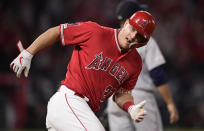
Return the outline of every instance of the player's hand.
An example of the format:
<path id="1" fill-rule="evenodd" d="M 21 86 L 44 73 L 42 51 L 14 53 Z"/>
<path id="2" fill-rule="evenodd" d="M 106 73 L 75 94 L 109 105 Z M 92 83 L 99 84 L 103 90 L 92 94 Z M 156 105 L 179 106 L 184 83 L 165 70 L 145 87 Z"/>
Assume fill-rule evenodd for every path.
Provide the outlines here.
<path id="1" fill-rule="evenodd" d="M 16 75 L 19 79 L 23 70 L 24 70 L 24 74 L 26 78 L 28 75 L 31 63 L 31 62 L 33 55 L 29 53 L 29 52 L 24 49 L 25 50 L 22 50 L 20 54 L 11 62 L 10 67 L 16 74 Z"/>
<path id="2" fill-rule="evenodd" d="M 144 106 L 146 102 L 145 100 L 139 103 L 140 104 L 130 106 L 128 110 L 129 114 L 130 114 L 131 118 L 137 122 L 141 122 L 144 118 L 144 117 L 146 114 L 146 110 L 143 109 Z"/>
<path id="3" fill-rule="evenodd" d="M 172 124 L 176 123 L 179 119 L 179 114 L 177 109 L 175 105 L 176 104 L 171 103 L 173 104 L 169 104 L 168 103 L 167 108 L 170 114 L 170 123 Z"/>

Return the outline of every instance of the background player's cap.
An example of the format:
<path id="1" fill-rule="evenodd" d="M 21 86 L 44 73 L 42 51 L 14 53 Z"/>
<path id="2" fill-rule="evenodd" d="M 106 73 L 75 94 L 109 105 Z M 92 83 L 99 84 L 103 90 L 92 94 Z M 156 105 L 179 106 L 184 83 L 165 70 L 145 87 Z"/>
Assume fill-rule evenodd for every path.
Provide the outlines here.
<path id="1" fill-rule="evenodd" d="M 152 15 L 149 13 L 145 11 L 138 11 L 134 13 L 129 19 L 129 21 L 130 25 L 131 25 L 142 35 L 143 35 L 148 41 L 155 28 L 155 21 Z"/>
<path id="2" fill-rule="evenodd" d="M 147 11 L 148 6 L 145 4 L 138 4 L 140 3 L 136 0 L 126 0 L 121 2 L 120 2 L 116 8 L 116 13 L 117 19 L 121 21 L 124 20 L 125 20 L 131 17 L 135 12 L 140 10 Z"/>

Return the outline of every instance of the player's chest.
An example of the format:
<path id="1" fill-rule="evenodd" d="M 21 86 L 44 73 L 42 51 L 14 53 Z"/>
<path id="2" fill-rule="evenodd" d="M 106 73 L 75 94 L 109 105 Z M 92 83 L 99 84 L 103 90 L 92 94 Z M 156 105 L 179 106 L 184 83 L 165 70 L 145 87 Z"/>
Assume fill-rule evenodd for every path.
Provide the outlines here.
<path id="1" fill-rule="evenodd" d="M 137 66 L 138 66 L 142 63 L 138 63 L 131 58 L 131 55 L 122 55 L 118 56 L 113 54 L 115 53 L 105 52 L 102 51 L 95 54 L 89 59 L 85 65 L 85 69 L 89 72 L 94 72 L 94 74 L 99 75 L 104 75 L 105 78 L 109 80 L 113 83 L 121 85 L 121 84 L 136 72 L 137 72 Z"/>

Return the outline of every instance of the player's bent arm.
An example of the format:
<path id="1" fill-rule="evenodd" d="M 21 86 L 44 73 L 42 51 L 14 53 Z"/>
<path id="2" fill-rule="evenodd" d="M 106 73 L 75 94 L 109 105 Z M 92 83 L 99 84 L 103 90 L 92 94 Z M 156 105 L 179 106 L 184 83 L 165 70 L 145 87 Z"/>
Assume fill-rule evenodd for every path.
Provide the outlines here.
<path id="1" fill-rule="evenodd" d="M 169 89 L 168 84 L 168 79 L 166 74 L 163 68 L 163 65 L 161 65 L 156 67 L 150 71 L 150 74 L 155 85 L 156 85 L 159 92 L 167 105 L 167 108 L 170 114 L 170 122 L 171 124 L 177 122 L 179 118 L 179 115 L 177 109 L 175 105 Z"/>
<path id="2" fill-rule="evenodd" d="M 167 108 L 170 114 L 170 123 L 172 124 L 178 121 L 179 119 L 179 115 L 176 105 L 175 105 L 170 91 L 167 83 L 159 86 L 157 87 L 159 88 L 157 88 L 162 97 L 167 105 Z"/>
<path id="3" fill-rule="evenodd" d="M 170 91 L 168 87 L 168 84 L 166 83 L 164 84 L 163 84 L 157 87 L 158 90 L 164 100 L 167 105 L 169 104 L 173 104 L 173 102 L 174 104 L 173 99 L 171 95 Z"/>
<path id="4" fill-rule="evenodd" d="M 123 109 L 123 105 L 127 102 L 131 102 L 134 103 L 133 100 L 133 96 L 129 93 L 115 93 L 114 96 L 114 100 L 117 104 L 119 107 Z"/>
<path id="5" fill-rule="evenodd" d="M 60 38 L 59 26 L 57 26 L 49 29 L 38 37 L 26 50 L 24 49 L 23 48 L 21 44 L 18 44 L 18 46 L 21 52 L 15 59 L 11 62 L 10 67 L 16 74 L 16 75 L 19 79 L 23 70 L 24 72 L 25 77 L 28 77 L 29 70 L 30 68 L 33 55 L 34 55 L 40 50 L 44 48 L 53 44 L 59 40 Z"/>
<path id="6" fill-rule="evenodd" d="M 144 104 L 145 106 L 146 101 L 142 101 L 142 102 L 138 104 L 134 104 L 132 95 L 129 93 L 125 92 L 121 92 L 119 93 L 115 93 L 113 97 L 114 101 L 116 102 L 119 107 L 130 114 L 131 118 L 137 122 L 141 122 L 144 118 L 144 117 L 146 114 L 146 110 L 143 109 Z"/>
<path id="7" fill-rule="evenodd" d="M 60 37 L 60 35 L 59 26 L 54 27 L 49 29 L 38 37 L 26 50 L 33 55 L 34 55 L 40 50 L 46 47 L 50 46 L 58 41 L 59 41 Z"/>

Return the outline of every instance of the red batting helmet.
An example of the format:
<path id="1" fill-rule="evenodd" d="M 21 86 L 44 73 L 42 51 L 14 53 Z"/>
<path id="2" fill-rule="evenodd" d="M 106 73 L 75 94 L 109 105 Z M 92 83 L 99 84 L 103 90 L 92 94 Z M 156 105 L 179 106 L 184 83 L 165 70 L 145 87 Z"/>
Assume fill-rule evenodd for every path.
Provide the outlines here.
<path id="1" fill-rule="evenodd" d="M 129 23 L 141 34 L 142 34 L 148 41 L 155 28 L 155 22 L 153 16 L 149 13 L 145 11 L 138 11 L 134 13 L 129 19 Z"/>

